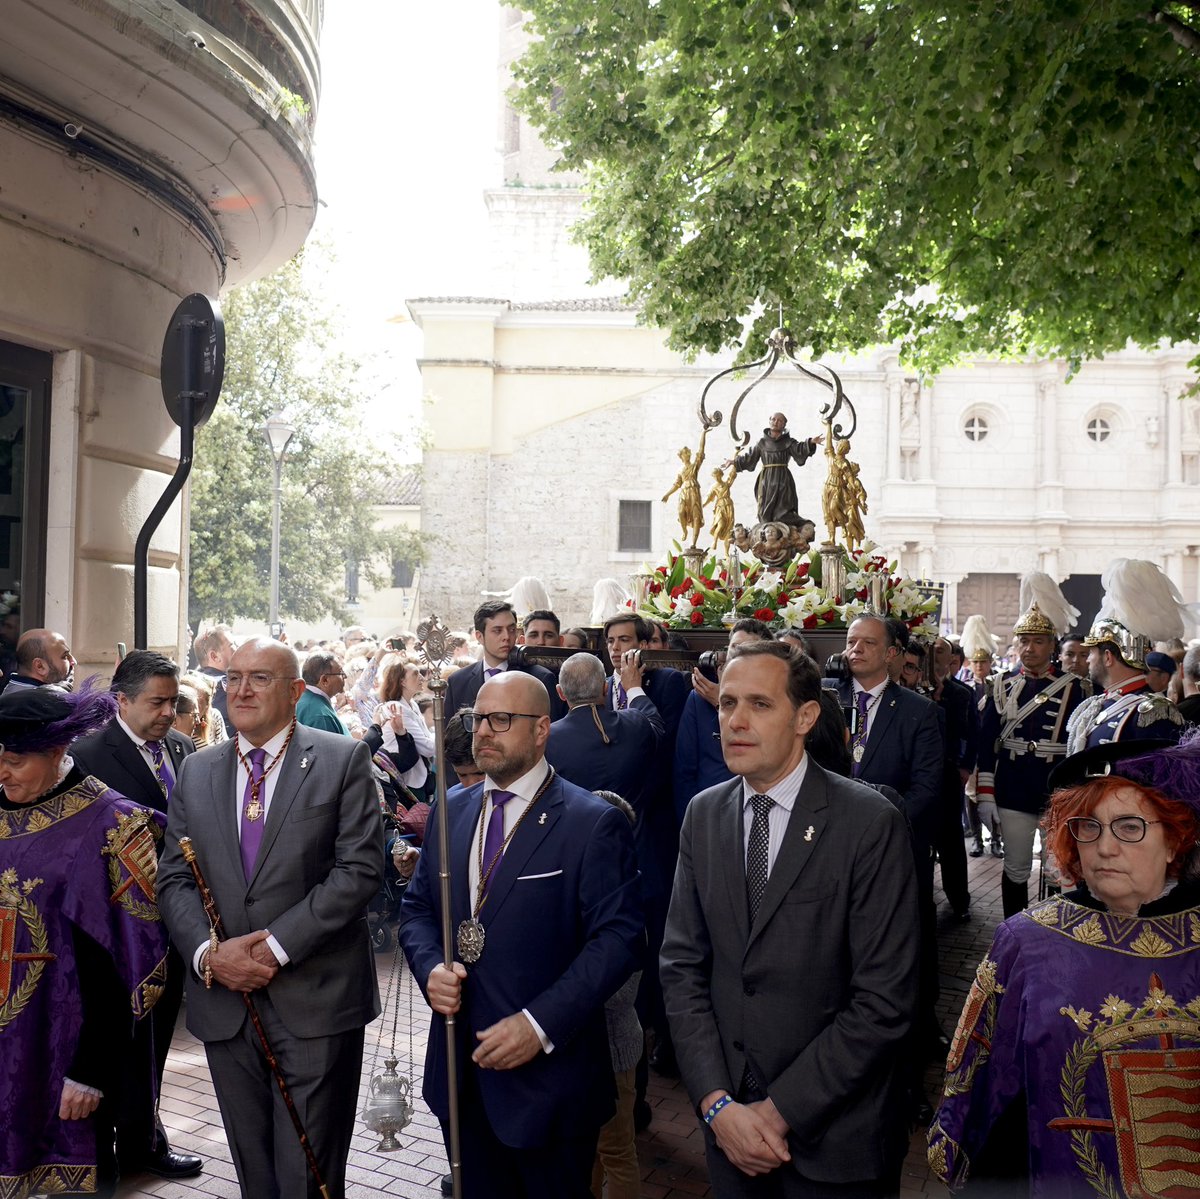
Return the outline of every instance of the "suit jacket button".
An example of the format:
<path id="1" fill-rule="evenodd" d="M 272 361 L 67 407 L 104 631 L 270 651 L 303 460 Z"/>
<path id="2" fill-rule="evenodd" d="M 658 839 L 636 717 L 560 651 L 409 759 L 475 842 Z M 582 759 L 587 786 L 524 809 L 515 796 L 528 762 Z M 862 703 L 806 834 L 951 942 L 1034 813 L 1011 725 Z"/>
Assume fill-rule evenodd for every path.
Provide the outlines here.
<path id="1" fill-rule="evenodd" d="M 745 984 L 743 988 L 743 992 L 745 996 L 750 997 L 754 996 L 755 992 L 755 988 L 751 985 Z"/>
<path id="2" fill-rule="evenodd" d="M 245 901 L 246 906 L 252 906 L 255 901 L 254 897 L 248 896 Z"/>
<path id="3" fill-rule="evenodd" d="M 743 1043 L 739 1041 L 734 1041 L 733 1044 L 734 1049 L 739 1052 L 742 1052 L 744 1048 Z"/>

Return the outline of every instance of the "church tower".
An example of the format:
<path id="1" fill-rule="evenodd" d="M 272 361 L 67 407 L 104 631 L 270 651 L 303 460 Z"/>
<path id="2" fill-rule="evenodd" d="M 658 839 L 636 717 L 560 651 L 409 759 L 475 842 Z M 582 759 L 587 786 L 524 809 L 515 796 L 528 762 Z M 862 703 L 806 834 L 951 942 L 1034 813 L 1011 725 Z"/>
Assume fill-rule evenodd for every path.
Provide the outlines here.
<path id="1" fill-rule="evenodd" d="M 499 7 L 498 108 L 498 142 L 502 165 L 502 185 L 485 192 L 490 227 L 489 242 L 492 272 L 491 293 L 515 302 L 576 300 L 620 296 L 624 289 L 619 281 L 607 280 L 597 287 L 588 285 L 590 271 L 585 250 L 572 241 L 570 229 L 582 217 L 584 200 L 581 176 L 554 169 L 559 155 L 543 142 L 538 132 L 513 104 L 510 95 L 513 85 L 512 66 L 532 40 L 525 26 L 525 15 L 519 7 L 504 5 Z"/>

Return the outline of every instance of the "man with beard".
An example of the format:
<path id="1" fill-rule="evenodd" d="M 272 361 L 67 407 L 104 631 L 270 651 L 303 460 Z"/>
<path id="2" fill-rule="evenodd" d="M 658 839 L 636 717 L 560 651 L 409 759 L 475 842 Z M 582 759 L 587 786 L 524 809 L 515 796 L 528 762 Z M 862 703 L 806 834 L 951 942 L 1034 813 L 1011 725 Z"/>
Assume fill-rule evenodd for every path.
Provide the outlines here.
<path id="1" fill-rule="evenodd" d="M 16 647 L 16 671 L 9 676 L 6 686 L 19 687 L 57 686 L 64 690 L 72 690 L 76 662 L 64 637 L 51 629 L 39 628 L 26 631 L 20 638 Z"/>
<path id="2" fill-rule="evenodd" d="M 463 1194 L 469 1199 L 587 1199 L 599 1129 L 615 1112 L 615 1090 L 603 1005 L 638 966 L 642 924 L 631 828 L 621 812 L 590 793 L 557 777 L 543 757 L 550 730 L 549 697 L 539 679 L 511 670 L 484 682 L 463 718 L 473 731 L 473 758 L 486 777 L 448 802 L 449 858 L 454 867 L 450 920 L 457 933 L 457 961 L 445 967 L 441 937 L 442 911 L 437 872 L 439 831 L 432 822 L 414 875 L 403 900 L 399 936 L 411 968 L 435 1013 L 427 1044 L 424 1097 L 442 1125 L 449 1152 L 449 1091 L 445 1018 L 453 1014 L 458 1047 Z"/>

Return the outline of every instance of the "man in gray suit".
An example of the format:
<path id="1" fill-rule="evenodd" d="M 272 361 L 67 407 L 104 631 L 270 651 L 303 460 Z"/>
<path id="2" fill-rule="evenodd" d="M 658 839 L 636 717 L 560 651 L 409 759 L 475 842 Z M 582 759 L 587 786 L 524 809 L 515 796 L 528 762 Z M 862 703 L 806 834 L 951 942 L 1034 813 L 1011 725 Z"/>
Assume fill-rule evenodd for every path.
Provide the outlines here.
<path id="1" fill-rule="evenodd" d="M 239 992 L 251 993 L 331 1195 L 342 1195 L 362 1064 L 363 1029 L 381 1010 L 366 922 L 366 905 L 382 884 L 383 839 L 368 750 L 360 741 L 295 724 L 295 706 L 304 688 L 294 651 L 266 638 L 242 644 L 229 663 L 226 681 L 237 738 L 186 759 L 174 790 L 158 884 L 159 906 L 175 943 L 188 962 L 187 1024 L 204 1044 L 243 1196 L 264 1199 L 318 1194 Z M 190 836 L 228 937 L 214 951 L 209 948 L 209 924 L 178 840 Z"/>
<path id="2" fill-rule="evenodd" d="M 819 716 L 820 679 L 815 662 L 781 642 L 757 642 L 732 650 L 720 683 L 719 714 L 723 753 L 735 779 L 698 794 L 687 807 L 661 960 L 664 997 L 683 1082 L 703 1121 L 710 1178 L 717 1199 L 733 1196 L 878 1197 L 896 1192 L 907 1136 L 904 1090 L 897 1065 L 916 1003 L 918 924 L 911 849 L 904 816 L 874 789 L 827 773 L 805 754 L 805 739 Z"/>

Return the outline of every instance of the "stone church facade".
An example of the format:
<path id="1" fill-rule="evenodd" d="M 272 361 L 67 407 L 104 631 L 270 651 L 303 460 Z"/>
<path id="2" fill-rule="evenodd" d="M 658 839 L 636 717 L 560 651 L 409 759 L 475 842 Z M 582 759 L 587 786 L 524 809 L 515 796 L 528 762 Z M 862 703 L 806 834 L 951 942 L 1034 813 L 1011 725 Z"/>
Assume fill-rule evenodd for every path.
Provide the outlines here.
<path id="1" fill-rule="evenodd" d="M 730 364 L 731 357 L 686 362 L 619 300 L 619 285 L 590 287 L 583 252 L 568 239 L 583 202 L 575 180 L 552 172 L 553 158 L 524 119 L 501 103 L 504 183 L 486 194 L 492 230 L 492 259 L 477 296 L 412 298 L 407 305 L 425 338 L 421 367 L 431 439 L 425 455 L 422 528 L 434 538 L 424 573 L 422 608 L 464 625 L 483 591 L 504 590 L 525 574 L 544 580 L 556 609 L 571 624 L 587 618 L 596 579 L 627 576 L 661 557 L 678 534 L 674 501 L 660 502 L 677 473 L 677 449 L 699 441 L 697 404 L 706 379 Z M 1015 621 L 1019 575 L 1040 568 L 1058 580 L 1089 622 L 1100 600 L 1099 573 L 1114 556 L 1144 557 L 1160 564 L 1190 600 L 1200 591 L 1200 398 L 1188 397 L 1190 348 L 1151 353 L 1131 349 L 1088 364 L 1068 383 L 1064 362 L 970 361 L 924 381 L 911 376 L 887 348 L 830 362 L 859 413 L 852 451 L 869 493 L 866 533 L 914 576 L 946 584 L 942 623 L 957 631 L 968 614 L 982 610 L 1003 635 Z M 755 438 L 773 411 L 782 410 L 795 437 L 821 432 L 818 412 L 828 393 L 782 366 L 743 403 L 738 424 Z M 732 452 L 727 415 L 745 380 L 730 382 L 708 402 L 727 418 L 708 438 L 702 481 Z M 801 512 L 819 521 L 824 464 L 819 456 L 796 473 Z M 503 7 L 500 17 L 500 81 L 523 42 L 518 13 Z M 742 474 L 732 492 L 740 520 L 754 515 L 752 478 Z"/>

